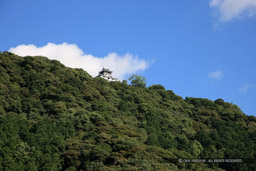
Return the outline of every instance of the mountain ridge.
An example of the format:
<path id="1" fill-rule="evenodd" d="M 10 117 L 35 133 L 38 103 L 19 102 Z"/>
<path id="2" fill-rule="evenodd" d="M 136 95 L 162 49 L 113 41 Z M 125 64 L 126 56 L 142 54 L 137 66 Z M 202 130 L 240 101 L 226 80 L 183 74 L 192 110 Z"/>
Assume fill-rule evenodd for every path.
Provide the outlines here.
<path id="1" fill-rule="evenodd" d="M 148 87 L 138 87 L 129 85 L 125 82 L 108 82 L 104 79 L 91 77 L 84 69 L 72 69 L 66 67 L 58 61 L 49 59 L 45 57 L 20 57 L 9 52 L 2 52 L 0 56 L 0 137 L 0 170 L 40 170 L 180 170 L 255 170 L 255 163 L 179 163 L 178 159 L 214 158 L 219 159 L 229 158 L 242 159 L 256 159 L 256 117 L 245 115 L 237 105 L 225 102 L 221 98 L 214 101 L 206 99 L 188 97 L 184 99 L 176 94 L 171 90 L 167 90 L 161 85 L 152 85 Z"/>

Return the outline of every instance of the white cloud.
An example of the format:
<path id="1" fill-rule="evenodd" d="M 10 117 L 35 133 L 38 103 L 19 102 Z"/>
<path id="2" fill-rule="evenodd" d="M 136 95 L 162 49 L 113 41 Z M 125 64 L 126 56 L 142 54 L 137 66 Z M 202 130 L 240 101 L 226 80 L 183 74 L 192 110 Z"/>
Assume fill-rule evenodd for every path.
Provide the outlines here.
<path id="1" fill-rule="evenodd" d="M 215 80 L 219 80 L 223 78 L 223 72 L 221 70 L 217 70 L 213 72 L 210 72 L 208 75 L 209 78 Z"/>
<path id="2" fill-rule="evenodd" d="M 256 88 L 255 85 L 251 84 L 247 84 L 243 86 L 244 87 L 239 88 L 239 91 L 243 93 L 246 93 L 249 89 Z"/>
<path id="3" fill-rule="evenodd" d="M 123 55 L 119 55 L 116 53 L 110 53 L 106 56 L 102 57 L 96 57 L 92 55 L 84 53 L 77 45 L 73 44 L 69 44 L 64 42 L 64 43 L 58 45 L 53 43 L 48 43 L 47 45 L 40 47 L 33 45 L 20 45 L 16 47 L 8 49 L 9 51 L 18 55 L 23 56 L 45 56 L 49 58 L 49 59 L 53 59 L 58 60 L 65 65 L 72 68 L 82 68 L 88 72 L 91 76 L 96 76 L 103 67 L 108 68 L 113 71 L 113 76 L 118 78 L 118 79 L 122 80 L 126 74 L 131 74 L 137 71 L 141 70 L 145 70 L 149 65 L 149 63 L 142 59 L 139 59 L 139 57 L 128 53 Z"/>
<path id="4" fill-rule="evenodd" d="M 209 5 L 211 7 L 215 9 L 216 9 L 221 21 L 228 21 L 235 18 L 240 17 L 254 17 L 252 16 L 256 15 L 256 0 L 210 0 Z"/>

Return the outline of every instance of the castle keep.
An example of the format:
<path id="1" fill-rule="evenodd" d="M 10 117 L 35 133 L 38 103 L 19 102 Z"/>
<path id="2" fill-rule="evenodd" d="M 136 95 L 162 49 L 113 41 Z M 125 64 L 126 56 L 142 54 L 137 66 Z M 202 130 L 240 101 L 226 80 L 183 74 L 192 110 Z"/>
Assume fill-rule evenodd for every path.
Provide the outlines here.
<path id="1" fill-rule="evenodd" d="M 105 79 L 110 82 L 113 81 L 118 81 L 118 79 L 113 77 L 112 76 L 112 72 L 114 71 L 110 71 L 110 70 L 103 67 L 102 71 L 100 71 L 98 76 L 96 76 L 104 79 Z"/>

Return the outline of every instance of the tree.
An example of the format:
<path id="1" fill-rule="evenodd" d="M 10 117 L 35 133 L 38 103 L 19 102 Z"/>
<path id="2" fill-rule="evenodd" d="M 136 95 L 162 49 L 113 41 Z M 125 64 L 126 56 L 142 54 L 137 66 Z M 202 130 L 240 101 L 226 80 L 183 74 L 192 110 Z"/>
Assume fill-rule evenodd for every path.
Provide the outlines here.
<path id="1" fill-rule="evenodd" d="M 137 87 L 146 87 L 146 78 L 142 76 L 136 75 L 132 75 L 129 79 L 129 81 L 131 81 L 132 86 Z"/>
<path id="2" fill-rule="evenodd" d="M 161 90 L 165 91 L 165 87 L 159 84 L 157 84 L 149 86 L 149 89 L 152 89 L 158 91 L 156 90 Z"/>
<path id="3" fill-rule="evenodd" d="M 219 105 L 224 105 L 224 103 L 225 103 L 223 99 L 219 98 L 220 99 L 216 99 L 214 102 Z"/>

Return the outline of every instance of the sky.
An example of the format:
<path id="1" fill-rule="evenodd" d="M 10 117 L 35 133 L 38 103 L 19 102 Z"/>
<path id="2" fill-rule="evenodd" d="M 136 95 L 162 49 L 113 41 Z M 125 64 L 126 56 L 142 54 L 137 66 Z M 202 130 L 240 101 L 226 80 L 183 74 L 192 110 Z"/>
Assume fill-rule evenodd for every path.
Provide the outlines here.
<path id="1" fill-rule="evenodd" d="M 72 0 L 22 0 L 0 0 L 0 51 L 9 51 L 22 56 L 31 55 L 39 55 L 46 56 L 51 59 L 57 59 L 68 67 L 77 68 L 82 68 L 94 77 L 104 67 L 108 68 L 113 71 L 113 75 L 120 80 L 127 79 L 134 73 L 145 77 L 148 85 L 161 84 L 168 90 L 172 90 L 178 95 L 184 97 L 198 97 L 213 100 L 221 98 L 225 101 L 238 105 L 245 114 L 256 116 L 256 76 L 256 0 L 181 0 L 177 1 L 163 0 Z"/>

